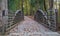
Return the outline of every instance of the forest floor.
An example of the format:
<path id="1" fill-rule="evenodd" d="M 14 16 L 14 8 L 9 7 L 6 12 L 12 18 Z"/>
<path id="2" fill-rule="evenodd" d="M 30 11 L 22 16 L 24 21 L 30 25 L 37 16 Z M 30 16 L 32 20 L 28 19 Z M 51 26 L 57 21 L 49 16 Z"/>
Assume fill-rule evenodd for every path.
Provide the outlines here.
<path id="1" fill-rule="evenodd" d="M 25 33 L 23 32 L 30 33 L 28 32 L 33 33 L 35 32 L 36 34 L 37 32 L 41 33 L 45 34 L 43 33 L 47 34 L 47 32 L 50 32 L 51 34 L 52 31 L 44 27 L 44 26 L 30 18 L 26 16 L 25 16 L 24 20 L 25 18 L 25 20 L 19 23 L 18 26 L 14 27 L 16 28 L 11 29 L 10 34 L 13 33 Z M 29 35 L 32 36 L 42 36 L 40 34 L 38 35 Z M 26 35 L 18 34 L 21 36 L 25 36 Z M 44 34 L 43 36 L 45 36 Z M 55 34 L 54 36 L 56 36 Z M 47 36 L 47 35 L 46 34 L 46 36 Z M 53 35 L 52 34 L 52 36 L 53 36 Z"/>

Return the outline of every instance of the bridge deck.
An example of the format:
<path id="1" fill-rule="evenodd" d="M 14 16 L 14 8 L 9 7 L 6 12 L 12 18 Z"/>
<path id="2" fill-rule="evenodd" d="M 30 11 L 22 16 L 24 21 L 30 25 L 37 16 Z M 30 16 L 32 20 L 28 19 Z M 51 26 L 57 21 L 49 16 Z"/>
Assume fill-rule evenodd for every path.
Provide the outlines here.
<path id="1" fill-rule="evenodd" d="M 19 23 L 18 26 L 14 27 L 16 28 L 11 29 L 10 33 L 14 33 L 27 32 L 43 32 L 41 33 L 48 32 L 53 32 L 51 31 L 50 30 L 46 28 L 42 25 L 35 21 L 31 19 L 26 16 L 25 16 L 24 20 L 25 18 L 25 20 Z"/>

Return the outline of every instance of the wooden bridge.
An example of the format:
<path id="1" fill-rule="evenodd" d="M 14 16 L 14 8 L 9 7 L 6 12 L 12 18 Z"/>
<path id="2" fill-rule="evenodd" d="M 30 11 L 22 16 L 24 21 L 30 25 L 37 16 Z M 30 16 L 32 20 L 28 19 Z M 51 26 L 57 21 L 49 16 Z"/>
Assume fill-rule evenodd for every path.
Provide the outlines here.
<path id="1" fill-rule="evenodd" d="M 24 21 L 19 22 L 17 26 L 16 25 L 14 29 L 11 29 L 10 33 L 22 32 L 26 31 L 27 32 L 53 32 L 47 28 L 46 28 L 42 25 L 41 24 L 41 23 L 36 22 L 36 21 L 26 16 L 24 16 Z"/>
<path id="2" fill-rule="evenodd" d="M 20 10 L 13 14 L 11 13 L 9 14 L 9 18 L 8 18 L 8 24 L 6 24 L 4 25 L 0 28 L 0 31 L 2 34 L 20 33 L 20 32 L 41 32 L 41 33 L 45 33 L 45 32 L 53 32 L 53 31 L 56 31 L 57 30 L 50 27 L 49 24 L 51 25 L 49 22 L 51 22 L 47 20 L 47 18 L 46 15 L 44 16 L 44 13 L 42 11 L 39 10 L 36 12 L 35 16 L 33 16 L 33 19 L 29 18 L 29 16 L 24 16 L 21 10 L 21 11 Z M 42 18 L 41 16 L 43 16 Z M 38 13 L 39 13 L 39 14 Z M 40 13 L 41 13 L 41 14 Z M 40 14 L 40 15 L 39 15 Z M 40 16 L 40 17 L 39 16 Z M 47 24 L 48 24 L 48 25 Z M 47 28 L 46 28 L 47 27 Z M 56 32 L 57 33 L 57 32 Z"/>
<path id="3" fill-rule="evenodd" d="M 34 32 L 47 33 L 45 32 L 53 33 L 53 32 L 57 34 L 60 34 L 56 32 L 60 31 L 60 25 L 58 24 L 57 23 L 57 11 L 58 13 L 57 9 L 53 9 L 52 11 L 53 5 L 54 4 L 50 3 L 50 9 L 46 11 L 45 11 L 41 9 L 36 9 L 36 10 L 33 16 L 29 17 L 31 16 L 25 16 L 23 10 L 23 1 L 22 4 L 22 10 L 18 10 L 14 11 L 14 12 L 8 9 L 7 4 L 7 2 L 9 1 L 5 0 L 7 1 L 3 0 L 2 2 L 3 4 L 0 4 L 1 5 L 3 5 L 3 6 L 0 7 L 1 8 L 2 7 L 2 9 L 0 11 L 0 34 L 3 34 L 1 35 L 6 34 L 16 33 L 27 32 Z M 53 0 L 49 1 L 51 2 Z M 42 3 L 41 5 L 43 6 Z M 4 4 L 6 4 L 5 6 Z M 11 6 L 10 5 L 10 7 L 11 7 Z M 39 7 L 38 6 L 38 8 L 39 8 Z M 26 12 L 27 12 L 27 11 L 26 10 Z M 56 36 L 56 35 L 55 34 L 55 36 Z"/>

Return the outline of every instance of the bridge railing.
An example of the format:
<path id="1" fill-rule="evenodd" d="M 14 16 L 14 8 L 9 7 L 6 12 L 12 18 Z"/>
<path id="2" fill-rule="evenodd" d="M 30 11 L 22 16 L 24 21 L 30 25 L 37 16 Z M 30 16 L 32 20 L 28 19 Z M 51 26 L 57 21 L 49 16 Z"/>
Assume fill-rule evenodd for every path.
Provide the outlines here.
<path id="1" fill-rule="evenodd" d="M 1 34 L 5 34 L 5 33 L 9 32 L 9 30 L 13 28 L 13 27 L 17 25 L 17 23 L 18 23 L 24 20 L 24 16 L 22 11 L 18 10 L 20 11 L 17 10 L 15 13 L 11 11 L 8 12 L 8 21 L 7 19 L 8 23 L 9 24 L 3 24 L 3 25 L 0 30 L 1 30 Z M 3 30 L 3 31 L 2 32 L 2 30 Z"/>
<path id="2" fill-rule="evenodd" d="M 51 30 L 53 31 L 57 31 L 57 26 L 58 28 L 57 21 L 57 16 L 56 18 L 57 15 L 55 11 L 53 10 L 47 11 L 49 12 L 45 14 L 45 12 L 40 9 L 38 11 L 37 9 L 36 15 L 35 13 L 34 19 L 38 22 L 42 24 L 46 27 L 47 27 Z"/>
<path id="3" fill-rule="evenodd" d="M 46 14 L 41 10 L 37 10 L 35 15 L 34 16 L 34 20 L 39 21 L 37 22 L 43 23 L 47 21 L 45 20 L 49 20 L 47 18 L 47 14 Z"/>

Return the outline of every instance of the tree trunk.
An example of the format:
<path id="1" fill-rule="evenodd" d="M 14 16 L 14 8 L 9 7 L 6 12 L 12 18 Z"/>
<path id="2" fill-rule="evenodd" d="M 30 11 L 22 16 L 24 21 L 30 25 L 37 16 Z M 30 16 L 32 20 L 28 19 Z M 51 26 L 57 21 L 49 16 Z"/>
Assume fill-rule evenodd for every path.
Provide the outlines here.
<path id="1" fill-rule="evenodd" d="M 30 3 L 30 17 L 32 15 L 33 7 L 32 8 L 32 3 Z"/>
<path id="2" fill-rule="evenodd" d="M 28 15 L 28 11 L 27 10 L 28 10 L 27 5 L 27 0 L 26 0 L 26 17 Z"/>
<path id="3" fill-rule="evenodd" d="M 44 10 L 47 11 L 46 5 L 46 1 L 44 0 Z"/>
<path id="4" fill-rule="evenodd" d="M 53 0 L 49 0 L 50 9 L 53 9 Z"/>

